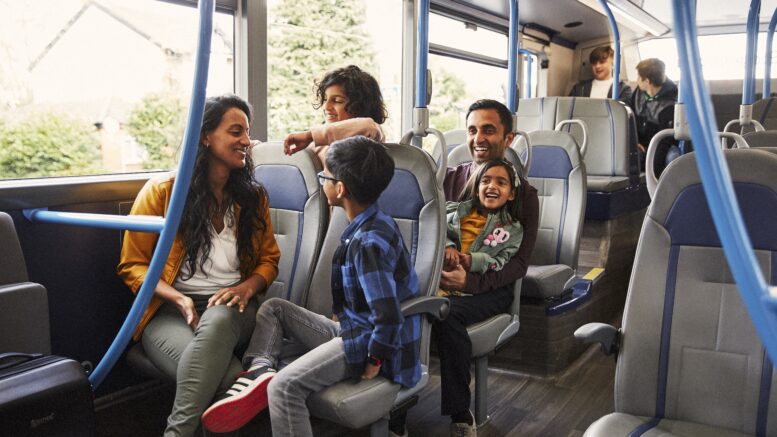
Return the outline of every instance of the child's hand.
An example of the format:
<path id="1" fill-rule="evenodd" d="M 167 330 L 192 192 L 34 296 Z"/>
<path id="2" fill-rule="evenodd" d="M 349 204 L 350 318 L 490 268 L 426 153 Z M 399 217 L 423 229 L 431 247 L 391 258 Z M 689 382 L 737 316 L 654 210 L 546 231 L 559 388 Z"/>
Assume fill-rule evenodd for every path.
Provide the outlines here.
<path id="1" fill-rule="evenodd" d="M 470 271 L 471 267 L 472 255 L 468 254 L 459 253 L 458 260 L 458 264 L 462 266 L 465 271 Z"/>
<path id="2" fill-rule="evenodd" d="M 444 268 L 449 271 L 459 264 L 459 258 L 460 253 L 453 247 L 446 247 L 444 255 Z"/>
<path id="3" fill-rule="evenodd" d="M 373 379 L 374 377 L 378 375 L 381 366 L 379 365 L 375 365 L 368 363 L 367 363 L 363 374 L 361 378 L 367 380 Z"/>
<path id="4" fill-rule="evenodd" d="M 312 134 L 309 130 L 304 132 L 300 132 L 294 133 L 289 134 L 284 140 L 284 153 L 287 155 L 291 155 L 307 147 L 313 140 Z"/>

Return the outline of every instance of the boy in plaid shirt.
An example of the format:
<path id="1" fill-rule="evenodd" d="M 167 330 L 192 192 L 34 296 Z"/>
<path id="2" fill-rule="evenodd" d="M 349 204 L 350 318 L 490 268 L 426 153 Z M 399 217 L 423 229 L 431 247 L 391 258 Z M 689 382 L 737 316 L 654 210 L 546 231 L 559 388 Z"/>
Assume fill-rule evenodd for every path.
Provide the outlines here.
<path id="1" fill-rule="evenodd" d="M 419 295 L 418 281 L 396 222 L 377 207 L 377 199 L 393 177 L 394 163 L 383 145 L 360 135 L 334 143 L 327 152 L 325 170 L 319 174 L 319 181 L 330 205 L 342 207 L 350 223 L 342 234 L 340 244 L 333 257 L 332 278 L 333 311 L 338 322 L 275 297 L 265 302 L 257 312 L 257 324 L 242 363 L 248 370 L 240 375 L 227 394 L 204 413 L 202 418 L 205 428 L 215 432 L 227 432 L 240 428 L 269 404 L 273 436 L 312 436 L 306 401 L 308 395 L 348 378 L 372 379 L 379 374 L 403 386 L 412 387 L 420 380 L 420 315 L 403 318 L 399 302 Z M 310 351 L 281 370 L 276 372 L 284 336 L 305 345 Z"/>

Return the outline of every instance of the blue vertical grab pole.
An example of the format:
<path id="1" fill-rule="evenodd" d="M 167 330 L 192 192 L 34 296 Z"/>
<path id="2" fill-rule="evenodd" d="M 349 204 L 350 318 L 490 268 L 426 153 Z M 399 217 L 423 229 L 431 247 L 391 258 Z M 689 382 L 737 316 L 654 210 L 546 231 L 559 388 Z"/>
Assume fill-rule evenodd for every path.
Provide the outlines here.
<path id="1" fill-rule="evenodd" d="M 714 127 L 716 123 L 709 94 L 705 86 L 701 67 L 692 2 L 685 0 L 673 0 L 674 26 L 682 75 L 682 86 L 683 99 L 691 108 L 687 113 L 689 126 L 696 150 L 697 163 L 710 211 L 732 274 L 737 284 L 750 317 L 773 362 L 777 359 L 777 323 L 777 300 L 770 295 L 770 290 L 760 270 L 741 216 L 728 169 L 725 164 L 722 152 L 718 146 Z"/>
<path id="2" fill-rule="evenodd" d="M 613 82 L 612 99 L 617 100 L 619 99 L 619 89 L 620 63 L 620 37 L 618 27 L 610 7 L 606 0 L 599 0 L 599 2 L 606 13 L 613 36 L 614 44 L 614 61 Z"/>
<path id="3" fill-rule="evenodd" d="M 757 54 L 757 40 L 759 25 L 759 19 L 761 0 L 751 0 L 747 22 L 747 39 L 745 65 L 745 77 L 743 82 L 742 105 L 752 105 L 755 100 L 755 69 Z"/>
<path id="4" fill-rule="evenodd" d="M 427 95 L 427 75 L 429 43 L 428 37 L 429 29 L 429 18 L 430 0 L 419 0 L 417 12 L 416 55 L 415 94 L 415 105 L 413 111 L 413 121 L 412 132 L 414 137 L 424 137 L 429 126 L 429 117 Z M 420 146 L 421 142 L 417 142 L 416 145 Z"/>
<path id="5" fill-rule="evenodd" d="M 777 26 L 777 8 L 775 8 L 768 27 L 765 56 L 765 72 L 763 82 L 763 91 L 762 98 L 764 99 L 771 96 L 771 74 L 772 52 L 774 33 Z"/>
<path id="6" fill-rule="evenodd" d="M 518 31 L 519 22 L 518 21 L 519 13 L 518 0 L 510 0 L 510 16 L 508 42 L 509 46 L 508 59 L 507 107 L 513 115 L 517 110 L 517 67 L 519 50 Z"/>
<path id="7" fill-rule="evenodd" d="M 526 82 L 527 90 L 526 97 L 531 99 L 532 95 L 532 78 L 531 80 L 532 64 L 533 64 L 532 57 L 535 54 L 528 50 L 523 48 L 519 48 L 517 53 L 524 55 L 526 58 L 527 65 L 527 69 L 528 73 Z"/>
<path id="8" fill-rule="evenodd" d="M 113 342 L 103 358 L 88 378 L 94 389 L 99 386 L 127 346 L 132 335 L 151 299 L 177 232 L 192 176 L 201 127 L 205 100 L 215 4 L 214 0 L 199 0 L 199 30 L 197 54 L 192 92 L 184 140 L 184 147 L 165 221 L 145 279 L 128 315 Z"/>
<path id="9" fill-rule="evenodd" d="M 428 37 L 430 0 L 419 0 L 419 7 L 417 33 L 416 72 L 416 89 L 415 108 L 427 108 L 427 103 L 426 99 L 427 91 L 427 72 L 429 44 Z"/>

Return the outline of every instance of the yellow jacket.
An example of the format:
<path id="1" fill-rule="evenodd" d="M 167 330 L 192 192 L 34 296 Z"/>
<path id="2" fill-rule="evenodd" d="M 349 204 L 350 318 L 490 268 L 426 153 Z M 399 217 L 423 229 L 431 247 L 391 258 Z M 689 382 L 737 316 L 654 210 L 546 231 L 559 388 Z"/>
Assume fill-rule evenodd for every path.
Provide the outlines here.
<path id="1" fill-rule="evenodd" d="M 117 267 L 117 273 L 136 295 L 145 278 L 158 237 L 157 233 L 149 233 L 126 231 L 124 237 L 120 261 Z M 165 216 L 170 202 L 175 174 L 172 173 L 150 179 L 140 191 L 129 214 L 140 215 Z M 277 276 L 280 252 L 275 239 L 270 219 L 268 202 L 264 202 L 263 217 L 267 227 L 254 236 L 254 247 L 260 254 L 258 264 L 252 273 L 262 276 L 265 280 L 268 287 Z M 178 234 L 173 243 L 161 275 L 161 279 L 172 286 L 185 258 L 182 242 Z M 161 298 L 155 295 L 143 315 L 133 335 L 134 340 L 139 340 L 143 329 L 164 302 Z M 239 206 L 236 206 L 235 215 L 239 217 Z"/>

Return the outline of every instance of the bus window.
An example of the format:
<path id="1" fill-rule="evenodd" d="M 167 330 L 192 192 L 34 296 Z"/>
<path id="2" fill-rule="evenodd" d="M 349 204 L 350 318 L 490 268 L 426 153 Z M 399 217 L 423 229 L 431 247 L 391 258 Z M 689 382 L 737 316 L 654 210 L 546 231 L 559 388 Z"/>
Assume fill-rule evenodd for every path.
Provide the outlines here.
<path id="1" fill-rule="evenodd" d="M 388 139 L 399 139 L 401 129 L 402 1 L 326 0 L 312 0 L 305 2 L 303 8 L 298 0 L 269 0 L 267 4 L 268 14 L 268 108 L 269 114 L 268 139 L 279 140 L 290 132 L 306 129 L 323 121 L 320 110 L 313 109 L 315 98 L 314 82 L 328 71 L 351 64 L 356 65 L 371 74 L 378 80 L 389 114 L 383 128 Z"/>
<path id="2" fill-rule="evenodd" d="M 505 102 L 506 89 L 508 40 L 507 35 L 433 13 L 430 15 L 429 40 L 432 47 L 428 65 L 433 77 L 433 95 L 429 106 L 431 126 L 444 132 L 454 129 L 464 129 L 466 111 L 469 105 L 477 99 L 488 98 Z"/>
<path id="3" fill-rule="evenodd" d="M 745 76 L 746 33 L 734 34 L 704 35 L 698 37 L 699 47 L 705 80 L 740 80 Z M 674 80 L 679 80 L 680 76 L 679 63 L 677 59 L 676 43 L 673 37 L 643 41 L 638 44 L 640 58 L 658 58 L 665 62 L 667 76 Z M 757 78 L 763 78 L 766 40 L 766 33 L 762 32 L 758 36 L 758 51 L 755 72 Z M 772 71 L 775 71 L 777 58 L 773 56 Z"/>
<path id="4" fill-rule="evenodd" d="M 152 0 L 83 2 L 79 0 L 43 0 L 34 2 L 3 2 L 0 6 L 0 81 L 0 179 L 84 175 L 173 169 L 181 138 L 192 82 L 198 25 L 197 10 L 193 7 Z M 216 12 L 207 93 L 213 95 L 234 91 L 234 19 L 232 13 Z"/>

